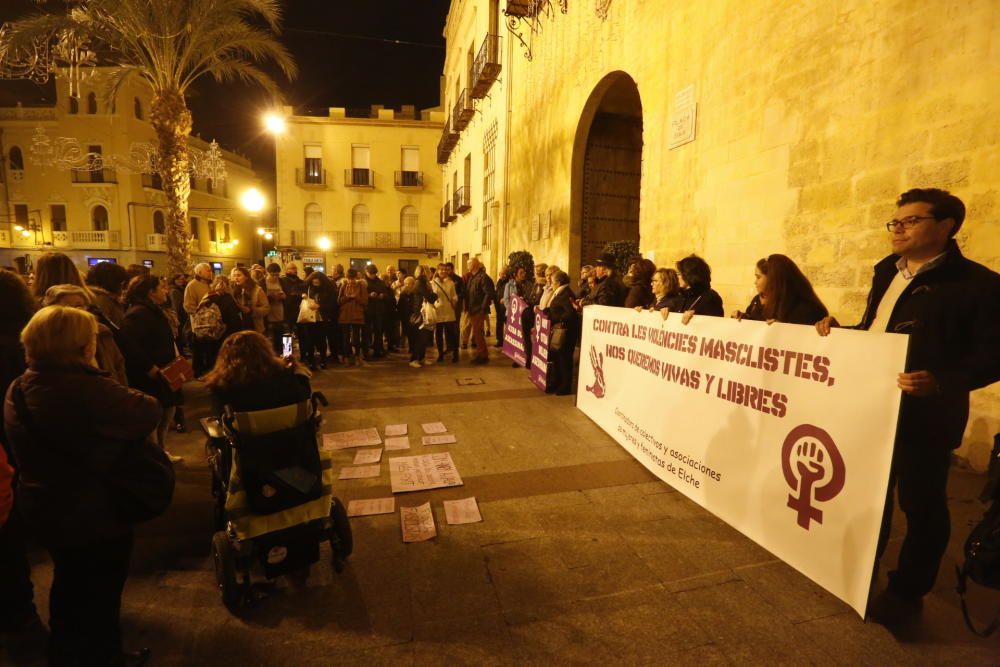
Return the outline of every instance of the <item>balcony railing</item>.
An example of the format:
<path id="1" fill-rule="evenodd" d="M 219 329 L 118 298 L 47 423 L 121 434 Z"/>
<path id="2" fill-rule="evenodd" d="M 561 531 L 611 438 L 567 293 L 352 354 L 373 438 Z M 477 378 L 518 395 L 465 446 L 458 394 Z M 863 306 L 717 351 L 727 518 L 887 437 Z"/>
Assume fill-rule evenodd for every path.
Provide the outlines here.
<path id="1" fill-rule="evenodd" d="M 56 231 L 52 233 L 54 247 L 86 249 L 121 249 L 120 231 L 110 230 L 108 231 Z"/>
<path id="2" fill-rule="evenodd" d="M 452 209 L 452 201 L 447 201 L 441 209 L 440 220 L 440 227 L 447 227 L 448 223 L 456 219 L 457 216 L 454 213 Z"/>
<path id="3" fill-rule="evenodd" d="M 499 75 L 502 67 L 499 62 L 500 44 L 501 37 L 497 35 L 487 34 L 473 64 L 471 80 L 471 97 L 477 99 L 484 98 L 492 85 Z"/>
<path id="4" fill-rule="evenodd" d="M 374 188 L 374 173 L 372 169 L 356 168 L 345 169 L 345 187 Z"/>
<path id="5" fill-rule="evenodd" d="M 163 185 L 161 176 L 158 174 L 142 174 L 142 185 L 143 187 L 161 191 L 163 190 Z"/>
<path id="6" fill-rule="evenodd" d="M 453 109 L 453 117 L 454 129 L 458 131 L 464 130 L 468 125 L 474 115 L 474 109 L 471 98 L 467 93 L 467 89 L 465 89 L 459 94 Z"/>
<path id="7" fill-rule="evenodd" d="M 302 187 L 325 188 L 327 184 L 327 174 L 326 170 L 313 170 L 298 168 L 296 170 L 296 181 L 297 185 Z"/>
<path id="8" fill-rule="evenodd" d="M 395 171 L 395 186 L 398 188 L 423 188 L 423 173 L 418 171 Z"/>
<path id="9" fill-rule="evenodd" d="M 344 250 L 420 250 L 441 249 L 440 237 L 418 232 L 379 232 L 337 231 L 320 233 L 292 230 L 290 234 L 291 245 L 298 248 L 318 248 L 320 237 L 324 237 L 331 242 L 331 251 Z"/>
<path id="10" fill-rule="evenodd" d="M 165 234 L 152 233 L 146 235 L 146 249 L 150 251 L 166 251 L 167 247 L 166 236 Z"/>
<path id="11" fill-rule="evenodd" d="M 545 0 L 508 0 L 506 8 L 504 12 L 507 16 L 525 18 L 530 18 L 537 15 L 541 5 Z"/>
<path id="12" fill-rule="evenodd" d="M 452 204 L 454 213 L 463 213 L 471 209 L 471 188 L 467 186 L 462 186 L 455 191 Z"/>
<path id="13" fill-rule="evenodd" d="M 72 183 L 83 184 L 97 184 L 101 183 L 114 184 L 118 183 L 116 169 L 102 169 L 94 171 L 76 170 L 71 171 Z"/>
<path id="14" fill-rule="evenodd" d="M 441 138 L 438 145 L 438 163 L 443 164 L 447 163 L 451 153 L 459 139 L 459 133 L 453 125 L 451 118 L 447 118 L 445 123 Z"/>

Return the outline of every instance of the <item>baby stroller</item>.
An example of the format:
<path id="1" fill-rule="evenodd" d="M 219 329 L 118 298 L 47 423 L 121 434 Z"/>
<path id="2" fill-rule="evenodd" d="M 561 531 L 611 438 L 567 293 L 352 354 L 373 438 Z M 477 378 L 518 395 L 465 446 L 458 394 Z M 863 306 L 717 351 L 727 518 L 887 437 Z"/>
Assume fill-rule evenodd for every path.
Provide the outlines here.
<path id="1" fill-rule="evenodd" d="M 227 405 L 221 418 L 203 418 L 202 426 L 208 437 L 206 445 L 211 470 L 215 528 L 212 547 L 217 583 L 221 589 L 224 605 L 236 613 L 251 596 L 251 570 L 262 570 L 268 581 L 285 574 L 302 579 L 319 557 L 319 542 L 328 540 L 332 549 L 334 569 L 340 572 L 353 547 L 351 530 L 344 505 L 332 495 L 333 471 L 329 453 L 321 451 L 316 437 L 321 415 L 316 404 L 328 405 L 322 394 L 314 393 L 311 398 L 296 404 L 251 412 L 233 412 Z"/>

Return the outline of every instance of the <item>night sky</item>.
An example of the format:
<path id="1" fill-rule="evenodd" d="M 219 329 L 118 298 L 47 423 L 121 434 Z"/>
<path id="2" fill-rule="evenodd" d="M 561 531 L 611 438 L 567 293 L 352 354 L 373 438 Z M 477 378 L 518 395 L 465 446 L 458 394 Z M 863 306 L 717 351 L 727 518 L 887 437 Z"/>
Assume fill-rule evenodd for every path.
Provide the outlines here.
<path id="1" fill-rule="evenodd" d="M 366 108 L 375 103 L 394 108 L 413 103 L 418 109 L 437 106 L 444 55 L 443 28 L 450 0 L 372 0 L 354 3 L 344 0 L 286 0 L 282 39 L 299 65 L 299 77 L 291 83 L 278 78 L 286 97 L 285 103 L 293 105 L 298 113 L 326 114 L 326 107 Z M 201 80 L 189 101 L 195 120 L 195 133 L 249 156 L 263 177 L 273 168 L 273 149 L 270 139 L 260 132 L 260 111 L 270 106 L 270 99 L 260 91 L 243 85 L 218 86 L 209 80 Z M 13 98 L 36 101 L 47 93 L 34 86 L 0 81 L 0 105 L 10 104 Z M 0 0 L 0 22 L 11 20 L 39 7 L 30 0 Z M 49 6 L 58 6 L 59 0 L 49 0 Z"/>

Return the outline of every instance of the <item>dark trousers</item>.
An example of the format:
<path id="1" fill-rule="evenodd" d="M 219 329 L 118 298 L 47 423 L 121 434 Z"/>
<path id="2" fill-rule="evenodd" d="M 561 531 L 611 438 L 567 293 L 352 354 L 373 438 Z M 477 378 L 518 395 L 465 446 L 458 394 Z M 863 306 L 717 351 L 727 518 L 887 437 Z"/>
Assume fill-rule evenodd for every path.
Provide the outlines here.
<path id="1" fill-rule="evenodd" d="M 127 535 L 98 543 L 79 546 L 49 548 L 54 567 L 53 581 L 50 596 L 50 665 L 108 665 L 119 656 L 122 650 L 120 623 L 121 598 L 128 572 L 133 539 L 131 530 Z"/>
<path id="2" fill-rule="evenodd" d="M 282 356 L 282 335 L 288 331 L 287 326 L 284 321 L 269 321 L 266 326 L 267 334 L 271 341 L 276 355 Z"/>
<path id="3" fill-rule="evenodd" d="M 363 331 L 364 325 L 360 324 L 341 324 L 340 326 L 343 334 L 344 350 L 345 357 L 349 358 L 354 357 L 360 358 L 363 354 Z"/>
<path id="4" fill-rule="evenodd" d="M 410 350 L 410 361 L 424 361 L 427 346 L 431 344 L 433 333 L 430 329 L 408 325 L 408 335 Z"/>
<path id="5" fill-rule="evenodd" d="M 400 344 L 400 324 L 398 316 L 394 310 L 386 316 L 386 338 L 389 351 L 398 351 Z"/>
<path id="6" fill-rule="evenodd" d="M 876 564 L 880 560 L 888 543 L 893 512 L 893 494 L 897 492 L 901 509 L 906 516 L 907 526 L 896 569 L 889 572 L 889 588 L 901 597 L 915 599 L 921 597 L 933 589 L 940 563 L 947 547 L 950 533 L 950 523 L 946 491 L 951 455 L 949 448 L 916 441 L 907 443 L 897 442 L 890 478 L 877 553 Z"/>
<path id="7" fill-rule="evenodd" d="M 28 561 L 24 527 L 15 507 L 12 511 L 7 523 L 0 527 L 0 589 L 3 601 L 0 605 L 0 632 L 7 630 L 15 630 L 36 617 L 37 613 L 33 600 L 33 589 L 30 566 Z"/>
<path id="8" fill-rule="evenodd" d="M 506 321 L 506 309 L 502 305 L 497 307 L 496 322 L 496 347 L 502 347 L 504 338 L 504 329 Z"/>
<path id="9" fill-rule="evenodd" d="M 455 359 L 457 359 L 458 353 L 459 330 L 457 321 L 440 322 L 435 325 L 435 340 L 439 357 L 443 357 L 448 352 L 452 352 Z"/>
<path id="10" fill-rule="evenodd" d="M 382 356 L 385 354 L 383 341 L 385 330 L 385 316 L 380 312 L 373 312 L 367 316 L 366 323 L 365 350 L 370 349 L 374 356 Z"/>
<path id="11" fill-rule="evenodd" d="M 191 350 L 192 348 L 192 361 L 194 376 L 199 377 L 213 369 L 220 345 L 221 341 L 206 339 L 202 340 L 192 337 Z"/>
<path id="12" fill-rule="evenodd" d="M 549 371 L 554 377 L 550 378 L 548 384 L 556 394 L 567 394 L 572 393 L 574 366 L 574 355 L 575 347 L 574 342 L 567 337 L 559 350 L 549 350 L 549 358 L 550 362 Z"/>
<path id="13" fill-rule="evenodd" d="M 535 315 L 530 306 L 522 313 L 521 320 L 522 331 L 525 350 L 526 363 L 525 367 L 530 370 L 532 357 L 531 348 L 531 333 L 535 323 Z"/>
<path id="14" fill-rule="evenodd" d="M 328 355 L 332 360 L 337 361 L 344 353 L 344 344 L 341 326 L 337 321 L 326 321 L 324 328 L 325 338 L 327 343 Z"/>
<path id="15" fill-rule="evenodd" d="M 302 360 L 308 363 L 313 361 L 317 354 L 321 360 L 326 356 L 326 322 L 316 322 L 304 323 L 300 326 L 303 334 L 300 339 L 300 348 Z"/>

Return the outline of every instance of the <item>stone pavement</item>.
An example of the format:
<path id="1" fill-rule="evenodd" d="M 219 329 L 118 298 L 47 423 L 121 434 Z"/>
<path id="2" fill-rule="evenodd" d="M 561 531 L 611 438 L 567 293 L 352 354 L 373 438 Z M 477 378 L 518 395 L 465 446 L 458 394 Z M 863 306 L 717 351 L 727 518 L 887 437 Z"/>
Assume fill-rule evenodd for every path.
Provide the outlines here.
<path id="1" fill-rule="evenodd" d="M 569 665 L 573 664 L 658 665 L 930 665 L 995 666 L 1000 663 L 1000 638 L 981 640 L 964 630 L 950 570 L 973 519 L 983 512 L 974 499 L 983 477 L 954 470 L 952 484 L 953 540 L 934 594 L 927 598 L 918 637 L 900 641 L 882 625 L 863 622 L 851 609 L 647 472 L 575 407 L 573 397 L 545 396 L 495 351 L 488 367 L 448 363 L 411 370 L 401 355 L 363 368 L 320 371 L 313 384 L 330 398 L 324 432 L 407 422 L 412 450 L 391 456 L 450 450 L 465 487 L 397 495 L 397 507 L 432 501 L 439 536 L 431 542 L 402 544 L 398 514 L 352 519 L 356 550 L 343 574 L 333 573 L 326 544 L 305 585 L 279 579 L 274 592 L 237 618 L 224 609 L 215 586 L 209 551 L 211 532 L 209 481 L 200 434 L 172 435 L 171 449 L 187 458 L 179 469 L 176 501 L 167 515 L 140 528 L 125 600 L 123 621 L 127 645 L 153 647 L 153 665 Z M 448 527 L 440 501 L 476 495 L 484 522 Z M 344 501 L 390 495 L 387 465 L 380 478 L 339 482 L 337 493 Z M 442 420 L 457 437 L 457 445 L 420 446 L 420 423 Z M 45 609 L 52 568 L 39 552 L 34 572 L 40 608 Z M 189 423 L 208 413 L 204 390 L 189 387 Z M 994 592 L 976 592 L 976 611 L 984 618 L 1000 600 Z M 334 453 L 336 467 L 351 463 L 353 450 Z M 886 561 L 894 563 L 901 517 Z M 460 378 L 482 378 L 483 385 L 458 386 Z"/>

